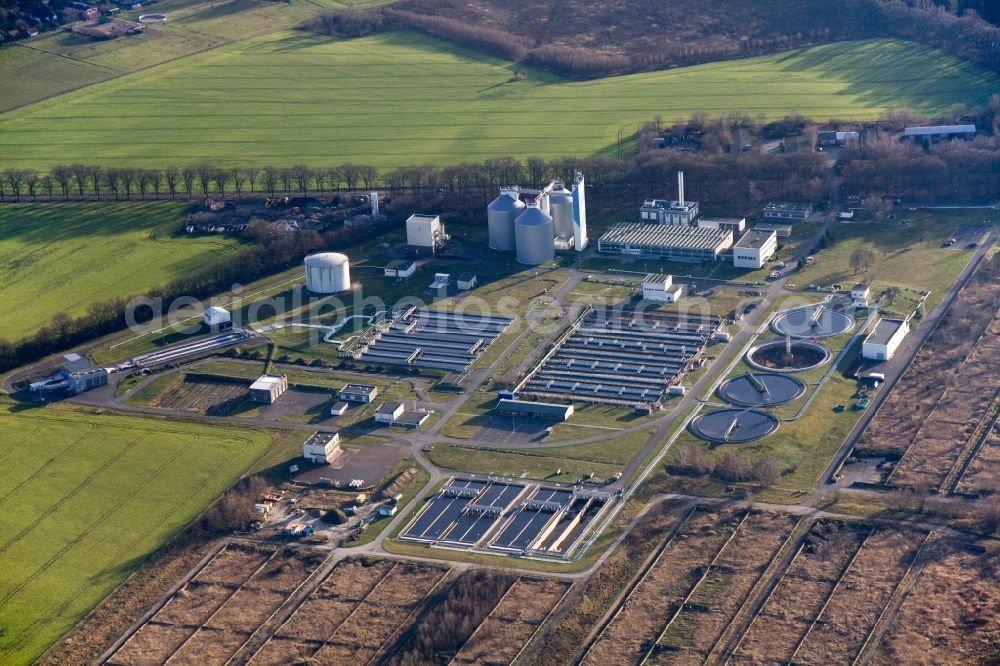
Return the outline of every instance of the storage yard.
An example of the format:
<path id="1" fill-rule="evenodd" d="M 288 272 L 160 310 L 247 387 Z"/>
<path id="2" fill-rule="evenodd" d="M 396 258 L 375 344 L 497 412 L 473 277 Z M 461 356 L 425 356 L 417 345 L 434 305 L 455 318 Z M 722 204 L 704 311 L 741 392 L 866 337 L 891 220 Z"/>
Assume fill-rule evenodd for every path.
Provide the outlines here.
<path id="1" fill-rule="evenodd" d="M 649 409 L 657 407 L 665 400 L 670 385 L 696 361 L 722 323 L 716 318 L 677 314 L 617 312 L 606 316 L 600 309 L 588 308 L 580 319 L 562 338 L 559 343 L 518 386 L 517 393 L 541 399 L 573 400 Z"/>
<path id="2" fill-rule="evenodd" d="M 353 350 L 355 357 L 368 362 L 387 363 L 462 372 L 481 354 L 509 327 L 513 320 L 506 317 L 481 315 L 470 313 L 454 313 L 412 308 L 386 326 L 370 334 L 361 345 Z"/>

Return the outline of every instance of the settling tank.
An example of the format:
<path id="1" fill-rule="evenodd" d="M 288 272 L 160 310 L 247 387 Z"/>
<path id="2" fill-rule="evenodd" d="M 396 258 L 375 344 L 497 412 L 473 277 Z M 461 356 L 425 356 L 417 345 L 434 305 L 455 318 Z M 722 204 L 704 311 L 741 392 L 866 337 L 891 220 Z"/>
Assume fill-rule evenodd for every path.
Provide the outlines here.
<path id="1" fill-rule="evenodd" d="M 516 190 L 502 190 L 500 195 L 490 203 L 487 209 L 488 223 L 489 247 L 494 250 L 511 251 L 515 249 L 515 219 L 524 210 L 525 204 L 517 196 Z"/>
<path id="2" fill-rule="evenodd" d="M 346 255 L 333 252 L 324 252 L 307 256 L 304 261 L 306 284 L 306 289 L 312 293 L 327 294 L 345 291 L 350 289 L 349 261 Z"/>
<path id="3" fill-rule="evenodd" d="M 520 263 L 530 265 L 539 265 L 553 260 L 555 255 L 554 248 L 554 236 L 553 217 L 543 212 L 536 204 L 530 204 L 515 220 L 516 259 Z"/>

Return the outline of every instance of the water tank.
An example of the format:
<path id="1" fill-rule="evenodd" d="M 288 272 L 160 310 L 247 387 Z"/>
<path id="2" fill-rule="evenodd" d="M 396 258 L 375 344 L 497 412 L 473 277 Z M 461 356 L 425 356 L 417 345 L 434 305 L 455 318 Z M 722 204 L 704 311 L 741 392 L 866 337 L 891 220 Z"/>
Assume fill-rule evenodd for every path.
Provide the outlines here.
<path id="1" fill-rule="evenodd" d="M 516 260 L 520 263 L 530 265 L 537 265 L 545 263 L 554 259 L 554 245 L 553 218 L 534 205 L 530 205 L 515 219 Z"/>
<path id="2" fill-rule="evenodd" d="M 515 249 L 515 238 L 514 229 L 516 217 L 524 210 L 525 206 L 524 202 L 502 191 L 499 196 L 487 207 L 488 223 L 489 247 L 494 250 L 511 251 Z"/>
<path id="3" fill-rule="evenodd" d="M 574 233 L 573 210 L 572 193 L 561 186 L 549 193 L 550 214 L 553 220 L 555 236 L 573 237 Z"/>
<path id="4" fill-rule="evenodd" d="M 331 252 L 324 252 L 307 256 L 304 261 L 306 282 L 306 289 L 312 293 L 328 294 L 340 292 L 350 289 L 349 259 L 345 254 Z"/>

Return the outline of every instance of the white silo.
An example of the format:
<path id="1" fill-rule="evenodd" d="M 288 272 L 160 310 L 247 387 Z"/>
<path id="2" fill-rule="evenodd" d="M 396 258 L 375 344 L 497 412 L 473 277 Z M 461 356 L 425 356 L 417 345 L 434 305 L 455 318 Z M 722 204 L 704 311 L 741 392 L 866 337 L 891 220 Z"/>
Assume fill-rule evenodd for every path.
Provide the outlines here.
<path id="1" fill-rule="evenodd" d="M 344 254 L 332 252 L 324 252 L 307 256 L 304 262 L 306 282 L 306 289 L 312 293 L 329 294 L 349 290 L 351 286 L 348 257 Z"/>
<path id="2" fill-rule="evenodd" d="M 574 237 L 573 201 L 571 192 L 565 188 L 562 183 L 557 183 L 555 188 L 548 194 L 549 208 L 549 213 L 553 219 L 555 237 Z"/>
<path id="3" fill-rule="evenodd" d="M 528 205 L 515 221 L 516 260 L 520 263 L 530 265 L 538 265 L 554 260 L 554 230 L 552 217 L 540 209 L 536 203 Z"/>
<path id="4" fill-rule="evenodd" d="M 488 223 L 489 247 L 496 250 L 510 251 L 515 249 L 515 219 L 525 208 L 524 202 L 519 199 L 519 193 L 517 189 L 502 189 L 500 195 L 490 203 L 487 209 Z"/>

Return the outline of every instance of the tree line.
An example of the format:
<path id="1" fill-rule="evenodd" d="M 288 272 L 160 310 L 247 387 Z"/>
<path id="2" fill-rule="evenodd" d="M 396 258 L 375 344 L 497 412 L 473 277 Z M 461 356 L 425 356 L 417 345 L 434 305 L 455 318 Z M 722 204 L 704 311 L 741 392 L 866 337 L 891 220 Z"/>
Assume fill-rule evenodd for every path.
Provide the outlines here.
<path id="1" fill-rule="evenodd" d="M 414 30 L 511 61 L 529 64 L 569 77 L 590 78 L 773 53 L 797 47 L 854 39 L 897 37 L 930 46 L 990 68 L 1000 69 L 1000 29 L 979 16 L 977 3 L 935 2 L 928 0 L 839 0 L 836 4 L 822 0 L 778 3 L 735 3 L 724 0 L 704 2 L 698 10 L 714 17 L 712 22 L 701 21 L 685 4 L 664 3 L 652 10 L 644 0 L 626 0 L 602 9 L 594 4 L 569 0 L 551 11 L 548 21 L 539 21 L 537 4 L 513 1 L 498 7 L 482 1 L 434 0 L 404 0 L 389 6 L 336 12 L 306 22 L 303 28 L 323 34 L 356 37 L 394 30 Z"/>

